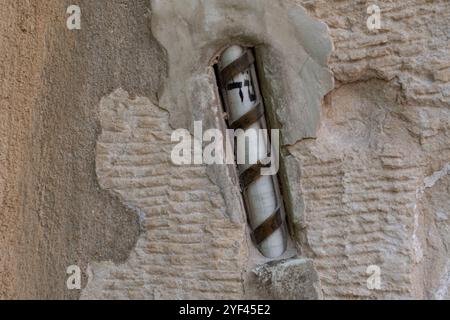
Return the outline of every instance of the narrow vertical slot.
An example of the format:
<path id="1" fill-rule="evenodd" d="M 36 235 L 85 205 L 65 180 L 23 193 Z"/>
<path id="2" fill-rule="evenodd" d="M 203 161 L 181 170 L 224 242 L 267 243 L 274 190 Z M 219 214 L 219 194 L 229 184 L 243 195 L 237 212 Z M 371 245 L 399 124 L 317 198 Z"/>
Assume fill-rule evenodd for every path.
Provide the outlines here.
<path id="1" fill-rule="evenodd" d="M 226 49 L 220 57 L 217 65 L 215 66 L 217 81 L 226 114 L 228 128 L 234 130 L 235 146 L 235 156 L 242 194 L 252 238 L 254 244 L 266 258 L 276 258 L 280 256 L 286 251 L 288 235 L 286 224 L 286 217 L 282 195 L 280 191 L 277 170 L 271 173 L 271 168 L 278 168 L 279 153 L 278 144 L 271 140 L 274 136 L 279 140 L 279 134 L 274 135 L 267 125 L 263 100 L 260 91 L 253 50 L 235 45 Z"/>

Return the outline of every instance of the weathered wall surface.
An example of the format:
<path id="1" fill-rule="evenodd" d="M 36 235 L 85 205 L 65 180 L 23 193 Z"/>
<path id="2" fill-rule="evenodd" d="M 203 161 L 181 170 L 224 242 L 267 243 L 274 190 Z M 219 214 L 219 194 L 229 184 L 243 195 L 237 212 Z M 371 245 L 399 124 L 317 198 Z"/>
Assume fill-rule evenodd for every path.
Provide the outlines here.
<path id="1" fill-rule="evenodd" d="M 159 94 L 166 75 L 167 55 L 151 34 L 150 1 L 77 1 L 82 9 L 82 30 L 70 32 L 64 26 L 68 1 L 8 1 L 0 9 L 0 82 L 0 298 L 78 298 L 80 293 L 67 291 L 65 287 L 67 265 L 79 264 L 90 279 L 81 295 L 85 298 L 238 298 L 251 293 L 244 283 L 251 246 L 247 239 L 248 231 L 242 219 L 230 219 L 224 210 L 226 200 L 204 167 L 175 167 L 169 163 L 169 112 L 160 108 Z M 300 255 L 309 257 L 318 273 L 321 294 L 311 293 L 310 297 L 343 298 L 449 298 L 450 271 L 450 219 L 450 2 L 443 0 L 378 1 L 382 11 L 382 29 L 371 33 L 366 26 L 368 1 L 298 0 L 311 16 L 327 24 L 334 48 L 328 65 L 337 83 L 322 105 L 320 126 L 315 136 L 286 147 L 284 151 L 294 205 L 291 216 Z M 366 269 L 371 264 L 381 268 L 382 290 L 367 290 Z M 276 275 L 293 272 L 288 262 L 274 271 Z M 281 280 L 268 290 L 280 295 Z"/>
<path id="2" fill-rule="evenodd" d="M 448 229 L 448 164 L 450 157 L 449 125 L 450 87 L 450 3 L 446 1 L 418 1 L 382 2 L 382 29 L 375 33 L 369 32 L 365 26 L 367 1 L 303 1 L 310 13 L 328 23 L 335 47 L 330 64 L 337 80 L 337 87 L 326 100 L 323 111 L 324 118 L 317 139 L 303 142 L 288 149 L 298 159 L 301 170 L 300 189 L 305 208 L 304 215 L 308 246 L 319 271 L 325 296 L 332 298 L 367 298 L 372 297 L 395 298 L 448 298 L 448 239 L 444 230 Z M 379 265 L 382 273 L 382 291 L 367 291 L 365 271 L 368 265 Z M 435 183 L 426 183 L 435 172 L 442 172 Z"/>
<path id="3" fill-rule="evenodd" d="M 272 90 L 274 110 L 283 126 L 285 141 L 296 141 L 314 135 L 317 128 L 322 97 L 332 88 L 333 78 L 325 63 L 331 52 L 331 43 L 324 24 L 308 16 L 305 10 L 291 2 L 265 1 L 193 1 L 152 1 L 152 29 L 168 54 L 168 77 L 159 97 L 160 106 L 168 110 L 167 117 L 163 119 L 154 114 L 142 114 L 142 107 L 136 111 L 142 119 L 133 116 L 133 105 L 120 90 L 100 104 L 100 119 L 103 132 L 98 141 L 97 154 L 97 172 L 102 187 L 121 194 L 123 200 L 142 211 L 145 233 L 141 235 L 138 245 L 127 264 L 111 268 L 110 264 L 91 264 L 91 279 L 83 294 L 84 298 L 99 297 L 200 298 L 259 297 L 257 290 L 252 290 L 250 269 L 259 261 L 264 261 L 260 254 L 252 255 L 249 235 L 245 228 L 245 215 L 236 183 L 232 183 L 233 173 L 227 166 L 217 166 L 216 170 L 196 169 L 196 175 L 192 175 L 190 166 L 172 166 L 157 168 L 160 162 L 169 164 L 172 146 L 169 142 L 171 130 L 179 127 L 191 129 L 195 121 L 203 121 L 203 129 L 220 128 L 223 123 L 212 62 L 230 40 L 255 45 L 260 53 L 264 72 L 272 74 L 268 86 Z M 290 283 L 290 272 L 281 272 L 282 277 L 274 276 L 275 283 Z M 111 282 L 120 288 L 124 279 L 128 290 L 106 291 Z M 193 213 L 200 223 L 179 221 L 178 213 L 188 219 Z M 208 202 L 208 198 L 222 210 L 216 213 Z M 180 182 L 174 190 L 172 175 L 176 175 Z M 272 293 L 275 297 L 282 297 L 281 286 Z M 228 24 L 223 17 L 236 19 L 236 24 Z M 141 149 L 143 141 L 147 145 L 143 154 L 136 155 Z M 202 224 L 210 225 L 210 232 L 203 232 Z M 179 270 L 172 260 L 182 262 L 183 268 Z M 269 86 L 282 81 L 290 86 Z M 164 272 L 180 273 L 175 279 Z M 196 202 L 191 193 L 205 199 Z M 157 125 L 160 121 L 164 126 L 162 133 Z M 143 279 L 144 287 L 134 279 Z M 216 177 L 228 175 L 227 179 L 221 180 Z M 185 245 L 180 244 L 180 239 L 185 239 Z M 281 270 L 286 266 L 280 265 L 276 270 Z M 231 228 L 236 232 L 223 232 Z M 157 211 L 159 215 L 154 229 Z M 149 250 L 155 246 L 157 251 Z"/>
<path id="4" fill-rule="evenodd" d="M 150 33 L 147 13 L 149 9 L 147 1 L 76 1 L 82 9 L 82 30 L 70 32 L 66 27 L 66 10 L 71 1 L 4 1 L 1 6 L 1 140 L 0 191 L 1 195 L 0 228 L 0 297 L 43 298 L 78 298 L 80 293 L 66 289 L 66 267 L 77 263 L 85 272 L 88 261 L 110 260 L 117 262 L 125 260 L 136 243 L 139 231 L 138 217 L 134 211 L 124 206 L 118 199 L 99 187 L 95 172 L 95 144 L 98 132 L 98 106 L 101 97 L 121 86 L 133 94 L 141 94 L 155 100 L 160 79 L 165 73 L 163 55 Z"/>
<path id="5" fill-rule="evenodd" d="M 24 221 L 22 206 L 21 190 L 25 185 L 18 182 L 25 176 L 26 167 L 26 151 L 29 146 L 32 110 L 40 88 L 39 73 L 43 66 L 43 53 L 38 47 L 43 44 L 44 23 L 36 23 L 33 19 L 36 15 L 41 14 L 42 21 L 47 21 L 49 13 L 46 6 L 39 10 L 30 4 L 19 4 L 14 1 L 5 1 L 0 8 L 0 53 L 2 58 L 0 68 L 0 206 L 0 298 L 12 298 L 17 296 L 18 284 L 19 280 L 17 275 L 21 261 L 17 247 L 17 236 Z"/>
<path id="6" fill-rule="evenodd" d="M 130 257 L 124 264 L 100 263 L 91 265 L 91 280 L 83 292 L 83 298 L 155 299 L 235 299 L 241 297 L 243 288 L 242 275 L 246 262 L 245 223 L 233 223 L 226 218 L 224 201 L 218 188 L 209 180 L 204 166 L 176 166 L 171 163 L 170 156 L 173 145 L 170 138 L 172 130 L 169 124 L 168 113 L 153 104 L 146 98 L 130 99 L 125 91 L 118 90 L 100 102 L 100 114 L 102 130 L 97 147 L 97 172 L 100 184 L 103 188 L 119 195 L 124 203 L 138 210 L 141 222 L 142 233 Z"/>

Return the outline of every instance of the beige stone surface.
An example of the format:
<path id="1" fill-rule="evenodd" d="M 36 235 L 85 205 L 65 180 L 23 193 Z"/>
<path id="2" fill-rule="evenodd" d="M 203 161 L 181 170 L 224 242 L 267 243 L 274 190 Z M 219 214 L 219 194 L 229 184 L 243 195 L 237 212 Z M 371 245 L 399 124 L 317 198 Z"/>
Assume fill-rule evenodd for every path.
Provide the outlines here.
<path id="1" fill-rule="evenodd" d="M 330 64 L 337 80 L 337 87 L 327 98 L 323 109 L 324 119 L 316 139 L 300 143 L 288 149 L 299 161 L 301 176 L 299 187 L 304 208 L 303 217 L 305 225 L 300 223 L 309 254 L 314 257 L 326 298 L 445 298 L 448 290 L 448 255 L 445 232 L 448 219 L 444 213 L 450 211 L 446 168 L 450 157 L 449 124 L 450 83 L 444 79 L 449 65 L 450 4 L 446 1 L 408 1 L 379 3 L 382 10 L 382 30 L 370 33 L 364 25 L 366 1 L 349 2 L 303 1 L 310 13 L 328 23 L 335 47 Z M 377 265 L 381 267 L 382 286 L 380 291 L 367 291 L 365 271 L 368 265 Z M 437 184 L 427 182 L 439 172 Z"/>
<path id="2" fill-rule="evenodd" d="M 303 102 L 289 111 L 298 119 L 314 106 L 305 127 L 300 126 L 283 146 L 283 175 L 293 239 L 300 259 L 309 259 L 318 276 L 319 291 L 327 299 L 412 298 L 449 299 L 450 271 L 450 202 L 450 3 L 445 0 L 380 1 L 382 30 L 369 31 L 366 26 L 368 0 L 293 0 L 263 1 L 264 7 L 247 0 L 241 8 L 238 1 L 197 1 L 210 9 L 220 3 L 231 19 L 246 30 L 232 29 L 202 56 L 184 56 L 182 66 L 190 66 L 198 81 L 184 83 L 189 87 L 171 86 L 181 70 L 170 68 L 176 53 L 167 51 L 167 42 L 178 41 L 180 46 L 200 31 L 203 24 L 212 25 L 224 16 L 195 16 L 194 35 L 187 26 L 193 12 L 206 12 L 185 7 L 180 25 L 151 20 L 150 1 L 79 0 L 83 18 L 81 31 L 68 32 L 65 27 L 67 1 L 5 1 L 0 10 L 0 298 L 166 298 L 223 298 L 262 297 L 255 293 L 256 283 L 248 279 L 255 262 L 232 168 L 176 167 L 169 162 L 171 129 L 188 126 L 194 118 L 206 118 L 208 126 L 220 125 L 218 104 L 205 103 L 217 99 L 213 89 L 202 86 L 215 80 L 207 66 L 222 47 L 238 39 L 252 45 L 270 43 L 278 23 L 314 21 L 314 27 L 279 39 L 283 42 L 297 36 L 294 45 L 316 38 L 308 35 L 319 33 L 319 50 L 287 57 L 289 61 L 310 56 L 311 69 L 292 88 L 315 76 L 314 70 L 333 71 L 335 86 L 322 103 L 319 99 L 331 89 L 328 79 L 316 93 L 313 105 Z M 285 82 L 273 92 L 273 81 L 286 75 L 277 63 L 287 51 L 265 51 L 260 56 L 269 68 L 263 71 L 267 94 L 278 94 L 270 107 L 276 126 L 289 121 L 282 113 Z M 83 269 L 83 292 L 67 291 L 65 268 L 78 263 Z M 372 264 L 381 267 L 381 290 L 368 290 L 366 269 Z M 293 9 L 294 17 L 280 20 L 278 15 L 295 2 L 305 7 Z M 240 10 L 256 10 L 256 21 L 241 22 Z M 283 276 L 268 288 L 279 294 L 283 292 Z M 167 11 L 178 1 L 151 1 Z M 259 31 L 251 26 L 267 20 L 275 24 Z M 175 104 L 167 98 L 167 90 L 175 90 L 171 97 L 181 97 Z M 162 41 L 164 32 L 179 32 L 180 39 L 170 34 Z M 186 55 L 198 49 L 185 47 Z M 287 71 L 298 72 L 300 64 Z M 215 29 L 209 36 L 221 35 Z M 293 72 L 285 78 L 295 80 Z M 183 110 L 182 101 L 190 101 Z"/>
<path id="3" fill-rule="evenodd" d="M 286 260 L 275 261 L 258 266 L 252 272 L 256 278 L 255 290 L 258 291 L 259 296 L 265 299 L 288 300 L 319 300 L 323 299 L 323 294 L 318 274 L 315 268 L 313 260 L 309 259 L 290 259 Z"/>
<path id="4" fill-rule="evenodd" d="M 244 223 L 233 223 L 226 217 L 224 201 L 217 187 L 209 180 L 204 166 L 176 166 L 171 163 L 170 156 L 173 145 L 170 138 L 172 132 L 168 113 L 151 103 L 149 99 L 138 97 L 132 100 L 124 90 L 117 90 L 100 102 L 100 115 L 102 131 L 97 144 L 97 174 L 101 187 L 118 195 L 124 203 L 139 213 L 142 230 L 139 239 L 128 260 L 123 264 L 116 265 L 108 262 L 91 264 L 89 281 L 81 298 L 136 299 L 236 299 L 243 296 L 242 272 L 245 268 L 247 247 Z"/>
<path id="5" fill-rule="evenodd" d="M 40 85 L 38 74 L 43 66 L 43 54 L 38 47 L 43 41 L 44 23 L 36 23 L 33 19 L 36 14 L 42 14 L 42 22 L 48 19 L 47 6 L 40 11 L 31 4 L 20 4 L 13 1 L 5 1 L 0 8 L 0 53 L 1 57 L 0 74 L 0 206 L 0 298 L 14 298 L 18 296 L 20 280 L 18 276 L 21 260 L 25 258 L 20 255 L 17 245 L 20 229 L 24 224 L 21 194 L 21 186 L 17 182 L 25 178 L 27 157 L 26 151 L 30 144 L 30 133 L 32 112 Z"/>
<path id="6" fill-rule="evenodd" d="M 82 31 L 68 31 L 66 27 L 66 9 L 72 3 L 68 1 L 25 0 L 21 1 L 3 1 L 0 7 L 0 178 L 0 298 L 77 299 L 81 292 L 66 290 L 67 266 L 75 264 L 81 266 L 85 286 L 87 263 L 92 260 L 109 260 L 120 262 L 127 258 L 137 239 L 139 230 L 138 219 L 134 211 L 127 208 L 115 197 L 100 189 L 95 173 L 95 144 L 98 132 L 97 114 L 100 97 L 121 85 L 133 94 L 143 93 L 155 99 L 160 77 L 164 74 L 164 62 L 158 44 L 153 41 L 148 26 L 148 1 L 134 1 L 124 5 L 122 1 L 77 1 L 82 9 Z"/>
<path id="7" fill-rule="evenodd" d="M 281 130 L 283 144 L 293 144 L 303 138 L 314 137 L 319 124 L 321 99 L 333 88 L 333 78 L 327 64 L 333 46 L 326 25 L 310 16 L 303 7 L 290 0 L 225 0 L 152 0 L 152 32 L 167 52 L 169 70 L 160 97 L 160 104 L 169 110 L 171 123 L 176 128 L 187 128 L 192 129 L 194 120 L 205 120 L 206 126 L 212 124 L 209 110 L 217 105 L 217 99 L 211 89 L 217 81 L 207 76 L 207 72 L 224 49 L 232 43 L 255 48 L 259 63 L 263 92 L 267 98 L 265 102 L 267 108 L 273 107 L 272 123 Z"/>

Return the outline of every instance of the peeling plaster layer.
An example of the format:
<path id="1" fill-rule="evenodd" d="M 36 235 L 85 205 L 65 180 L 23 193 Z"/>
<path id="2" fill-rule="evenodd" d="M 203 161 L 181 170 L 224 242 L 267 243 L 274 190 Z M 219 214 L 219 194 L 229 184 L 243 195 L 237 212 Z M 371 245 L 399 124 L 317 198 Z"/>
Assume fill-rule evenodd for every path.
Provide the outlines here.
<path id="1" fill-rule="evenodd" d="M 188 85 L 170 88 L 175 72 L 166 79 L 166 61 L 176 53 L 162 54 L 150 28 L 148 0 L 79 0 L 83 13 L 83 32 L 66 33 L 64 12 L 68 3 L 54 0 L 43 2 L 6 0 L 0 10 L 2 43 L 1 85 L 0 190 L 0 297 L 77 299 L 78 293 L 65 289 L 66 266 L 77 262 L 82 268 L 90 261 L 90 281 L 82 297 L 121 298 L 242 297 L 240 274 L 246 255 L 239 253 L 219 265 L 224 258 L 219 252 L 246 250 L 241 243 L 244 221 L 230 173 L 214 174 L 216 185 L 229 186 L 220 190 L 206 178 L 209 168 L 178 176 L 166 158 L 148 163 L 162 172 L 168 184 L 162 197 L 152 189 L 149 201 L 161 201 L 173 214 L 143 207 L 132 197 L 135 183 L 127 171 L 113 183 L 104 176 L 117 174 L 118 166 L 106 159 L 97 171 L 105 192 L 98 187 L 94 166 L 97 120 L 122 119 L 118 123 L 133 122 L 134 117 L 104 113 L 97 115 L 99 100 L 115 88 L 122 87 L 133 96 L 145 96 L 154 101 L 162 97 L 171 117 L 192 123 L 192 119 L 212 118 L 207 125 L 215 126 L 220 118 L 219 108 L 213 90 L 203 93 L 204 83 L 214 83 L 214 76 L 207 70 Z M 445 169 L 450 161 L 450 2 L 446 0 L 381 1 L 382 29 L 373 33 L 366 29 L 368 0 L 298 0 L 321 31 L 328 25 L 329 35 L 334 44 L 329 66 L 336 79 L 337 89 L 328 95 L 322 109 L 322 121 L 317 132 L 315 118 L 301 129 L 301 136 L 315 136 L 290 146 L 286 164 L 294 215 L 292 223 L 303 251 L 314 260 L 325 298 L 414 298 L 449 299 L 450 219 L 450 178 Z M 276 45 L 256 36 L 245 36 L 236 28 L 228 33 L 245 44 L 256 45 L 258 56 L 265 64 L 259 71 L 271 82 L 265 86 L 266 93 L 279 92 L 277 99 L 294 99 L 280 89 L 285 87 L 277 72 L 285 61 Z M 270 33 L 278 22 L 292 21 L 285 12 L 306 13 L 290 1 L 257 1 L 267 7 L 252 6 L 250 1 L 223 1 L 233 15 L 242 10 L 256 11 L 249 23 L 266 28 L 263 33 Z M 183 5 L 179 18 L 158 23 L 170 25 L 167 31 L 181 30 L 180 44 L 185 44 L 208 18 L 200 14 L 219 1 L 198 1 L 195 18 L 199 25 L 187 23 L 193 10 Z M 309 74 L 307 65 L 323 67 L 324 56 L 305 48 L 292 55 L 292 76 Z M 139 98 L 152 114 L 137 119 L 159 119 L 151 130 L 138 129 L 129 139 L 141 138 L 162 127 L 167 128 L 169 115 L 144 98 Z M 207 258 L 207 265 L 182 256 L 180 245 L 168 240 L 174 229 L 180 238 L 206 238 L 206 243 L 196 244 L 195 257 Z M 228 43 L 224 40 L 201 57 L 183 56 L 181 62 L 205 69 L 213 62 L 208 60 Z M 367 290 L 365 269 L 373 263 L 381 267 L 381 290 Z M 124 151 L 115 143 L 97 153 L 134 161 L 131 148 Z M 107 98 L 133 110 L 135 101 L 121 91 Z M 202 204 L 191 188 L 200 182 L 212 199 Z M 176 207 L 173 193 L 178 186 L 186 189 L 187 199 Z M 288 105 L 284 100 L 266 101 L 271 108 L 278 110 Z M 137 230 L 135 219 L 136 211 L 140 215 L 142 233 L 136 246 Z M 281 112 L 274 124 L 292 126 Z M 178 91 L 176 103 L 167 99 L 168 91 Z M 282 33 L 294 38 L 300 35 L 294 30 Z M 226 219 L 222 200 L 231 208 Z M 186 236 L 196 217 L 194 234 Z M 165 91 L 156 94 L 163 78 Z M 183 111 L 192 94 L 196 100 Z M 217 15 L 211 18 L 219 20 L 231 14 Z M 222 235 L 218 244 L 212 239 L 218 234 Z M 260 22 L 268 19 L 274 22 L 270 26 Z M 298 98 L 304 108 L 306 96 Z M 279 12 L 287 19 L 277 19 Z M 326 51 L 332 48 L 328 39 Z"/>
<path id="2" fill-rule="evenodd" d="M 255 47 L 262 90 L 268 118 L 273 128 L 281 128 L 281 144 L 292 144 L 304 138 L 315 137 L 320 120 L 322 99 L 333 87 L 333 77 L 326 64 L 333 48 L 326 25 L 310 17 L 303 7 L 290 0 L 234 0 L 230 1 L 216 0 L 152 0 L 152 32 L 166 51 L 169 71 L 160 96 L 159 105 L 169 111 L 171 125 L 175 128 L 185 128 L 192 131 L 194 121 L 203 120 L 204 129 L 224 127 L 222 108 L 216 87 L 216 80 L 212 66 L 222 50 L 233 44 Z M 212 166 L 207 169 L 209 177 L 219 186 L 227 208 L 226 215 L 233 221 L 246 221 L 240 195 L 237 187 L 237 177 L 233 167 Z"/>
<path id="3" fill-rule="evenodd" d="M 152 30 L 156 38 L 166 50 L 168 57 L 169 73 L 160 100 L 161 106 L 169 110 L 171 123 L 174 127 L 192 128 L 194 120 L 205 120 L 207 125 L 215 124 L 211 119 L 211 111 L 218 101 L 211 91 L 215 84 L 215 79 L 207 76 L 207 70 L 213 63 L 216 56 L 229 45 L 238 44 L 256 47 L 260 62 L 260 72 L 267 91 L 264 95 L 267 104 L 274 113 L 274 117 L 281 130 L 283 144 L 293 144 L 300 139 L 315 136 L 320 119 L 320 109 L 322 97 L 333 88 L 333 77 L 326 65 L 332 48 L 326 25 L 310 17 L 302 7 L 289 0 L 183 0 L 152 0 Z"/>
<path id="4" fill-rule="evenodd" d="M 78 299 L 79 291 L 66 289 L 67 267 L 76 264 L 83 270 L 83 283 L 87 263 L 92 260 L 111 260 L 117 262 L 126 260 L 138 237 L 139 228 L 135 214 L 122 205 L 119 200 L 99 188 L 95 173 L 95 144 L 98 134 L 97 107 L 101 97 L 121 86 L 132 94 L 143 93 L 155 100 L 160 78 L 164 77 L 165 63 L 159 46 L 152 36 L 148 24 L 149 0 L 80 0 L 76 2 L 82 9 L 82 31 L 69 31 L 66 27 L 66 9 L 72 2 L 67 0 L 29 1 L 6 0 L 1 2 L 0 11 L 0 216 L 0 298 L 37 299 Z"/>
<path id="5" fill-rule="evenodd" d="M 364 0 L 353 1 L 299 0 L 311 15 L 328 24 L 335 48 L 330 59 L 330 66 L 337 81 L 337 89 L 330 94 L 323 109 L 325 117 L 317 140 L 295 145 L 295 149 L 304 154 L 300 160 L 302 190 L 297 197 L 302 199 L 303 213 L 299 212 L 295 220 L 296 228 L 304 231 L 303 241 L 308 245 L 310 255 L 315 256 L 326 297 L 339 298 L 400 298 L 434 298 L 440 280 L 446 278 L 445 268 L 448 258 L 448 212 L 450 212 L 448 175 L 441 176 L 442 170 L 450 160 L 450 82 L 447 76 L 450 65 L 450 2 L 443 0 L 407 0 L 399 2 L 380 2 L 382 30 L 370 32 L 365 25 L 368 2 Z M 374 263 L 382 268 L 382 291 L 367 290 L 365 283 L 366 277 L 364 267 Z M 424 189 L 424 182 L 431 182 L 432 188 L 425 188 L 423 196 L 417 197 L 418 190 Z M 370 79 L 382 79 L 385 83 L 375 82 Z"/>
<path id="6" fill-rule="evenodd" d="M 338 88 L 329 95 L 321 109 L 323 119 L 314 139 L 303 140 L 289 147 L 286 164 L 294 215 L 292 222 L 297 242 L 302 244 L 303 252 L 313 259 L 326 298 L 358 299 L 365 298 L 444 298 L 448 291 L 449 227 L 449 179 L 444 169 L 450 158 L 450 113 L 448 109 L 450 83 L 444 75 L 449 66 L 448 44 L 449 2 L 437 0 L 431 7 L 429 1 L 415 0 L 382 4 L 384 29 L 370 34 L 365 28 L 367 1 L 297 1 L 304 4 L 309 14 L 327 23 L 336 49 L 332 54 L 330 65 L 338 82 Z M 220 116 L 217 98 L 211 87 L 215 80 L 208 67 L 213 62 L 208 60 L 226 45 L 225 39 L 212 49 L 201 42 L 199 48 L 210 48 L 201 56 L 180 56 L 180 51 L 198 50 L 189 39 L 198 35 L 184 29 L 199 31 L 205 20 L 200 0 L 195 8 L 197 24 L 190 24 L 193 12 L 184 6 L 170 29 L 168 21 L 158 21 L 158 16 L 171 17 L 173 10 L 165 2 L 153 1 L 153 8 L 164 8 L 152 20 L 153 31 L 166 49 L 169 60 L 176 56 L 179 60 L 169 62 L 169 74 L 161 98 L 161 106 L 168 109 L 174 126 L 188 128 L 193 121 L 205 118 L 207 125 L 218 126 Z M 280 56 L 275 47 L 262 47 L 259 53 L 267 68 L 262 72 L 271 83 L 280 65 Z M 97 283 L 116 283 L 121 276 L 110 272 L 120 267 L 106 264 L 99 265 L 87 292 Z M 369 265 L 378 265 L 381 269 L 381 290 L 369 290 L 366 285 L 367 277 L 366 270 Z M 256 46 L 266 43 L 255 36 L 248 39 L 235 30 L 235 39 Z M 164 30 L 180 32 L 179 43 L 170 43 L 170 35 L 166 40 L 161 34 Z M 114 290 L 113 296 L 127 295 L 122 289 L 140 291 L 132 284 Z M 176 77 L 191 72 L 193 79 L 183 84 Z M 176 297 L 184 296 L 184 292 L 178 288 L 171 293 Z M 286 105 L 283 101 L 267 102 L 274 107 Z M 229 171 L 221 176 L 231 187 Z M 245 10 L 246 6 L 231 2 L 235 8 Z M 227 205 L 226 195 L 233 197 L 226 188 L 222 193 Z M 273 57 L 272 61 L 264 60 L 264 55 Z M 231 221 L 242 221 L 238 214 Z M 418 189 L 425 193 L 418 198 Z M 268 85 L 264 88 L 269 92 L 273 89 Z M 176 46 L 177 52 L 167 50 Z M 200 75 L 194 72 L 203 68 Z"/>
<path id="7" fill-rule="evenodd" d="M 128 260 L 121 265 L 110 262 L 90 262 L 89 282 L 81 295 L 83 299 L 235 299 L 243 297 L 242 272 L 245 268 L 247 249 L 245 223 L 232 223 L 224 214 L 224 201 L 217 187 L 209 180 L 204 166 L 176 166 L 171 163 L 170 156 L 173 145 L 170 140 L 172 131 L 169 125 L 168 113 L 141 96 L 131 100 L 126 92 L 119 89 L 101 100 L 99 111 L 102 131 L 97 144 L 96 170 L 100 186 L 119 197 L 123 203 L 140 211 L 142 231 L 137 243 Z"/>
<path id="8" fill-rule="evenodd" d="M 450 173 L 450 163 L 447 163 L 441 170 L 437 171 L 432 175 L 424 179 L 424 184 L 425 188 L 431 188 L 441 179 L 447 175 L 449 175 Z"/>

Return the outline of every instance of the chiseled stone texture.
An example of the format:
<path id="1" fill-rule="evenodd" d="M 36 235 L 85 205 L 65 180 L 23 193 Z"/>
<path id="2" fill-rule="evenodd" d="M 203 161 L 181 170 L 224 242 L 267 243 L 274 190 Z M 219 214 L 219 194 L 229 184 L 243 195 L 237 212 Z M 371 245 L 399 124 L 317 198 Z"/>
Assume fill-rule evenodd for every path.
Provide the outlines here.
<path id="1" fill-rule="evenodd" d="M 288 149 L 299 167 L 298 198 L 302 200 L 295 227 L 303 233 L 299 238 L 306 253 L 314 258 L 326 298 L 448 298 L 449 278 L 449 258 L 448 239 L 450 203 L 448 165 L 450 158 L 450 83 L 447 75 L 450 70 L 450 2 L 443 0 L 432 1 L 418 0 L 380 2 L 382 29 L 371 33 L 365 25 L 368 1 L 300 1 L 312 15 L 328 24 L 335 48 L 330 61 L 338 86 L 327 98 L 323 110 L 324 118 L 316 139 L 300 142 Z M 377 264 L 381 269 L 381 290 L 368 290 L 366 286 L 366 267 Z"/>
<path id="2" fill-rule="evenodd" d="M 224 128 L 223 109 L 220 103 L 213 66 L 222 51 L 232 44 L 254 47 L 267 117 L 273 128 L 279 128 L 281 132 L 281 144 L 288 145 L 293 144 L 302 139 L 315 137 L 320 120 L 322 98 L 333 88 L 334 79 L 327 63 L 332 51 L 332 43 L 325 24 L 311 17 L 303 7 L 290 0 L 183 0 L 151 0 L 152 10 L 151 29 L 157 40 L 167 52 L 168 75 L 160 94 L 158 104 L 169 112 L 170 124 L 175 128 L 186 128 L 192 131 L 194 121 L 203 121 L 203 129 Z M 235 168 L 219 165 L 207 167 L 207 173 L 213 182 L 219 186 L 225 201 L 227 215 L 234 221 L 246 220 L 239 215 L 243 210 L 238 189 Z"/>
<path id="3" fill-rule="evenodd" d="M 304 255 L 313 261 L 325 299 L 389 299 L 410 298 L 449 299 L 450 278 L 450 202 L 450 81 L 450 2 L 443 0 L 380 1 L 382 30 L 369 31 L 366 26 L 368 1 L 298 0 L 313 17 L 327 24 L 334 47 L 329 63 L 336 81 L 336 88 L 327 95 L 321 109 L 321 123 L 316 132 L 282 150 L 294 238 Z M 193 87 L 179 87 L 179 94 L 195 95 L 194 104 L 186 106 L 189 117 L 183 120 L 183 109 L 174 110 L 169 98 L 162 100 L 170 115 L 144 99 L 130 100 L 122 90 L 101 101 L 101 117 L 103 132 L 98 141 L 97 170 L 101 186 L 120 196 L 123 201 L 140 212 L 143 223 L 142 234 L 128 261 L 120 266 L 109 263 L 91 263 L 91 279 L 82 297 L 115 298 L 143 297 L 156 298 L 243 297 L 242 274 L 245 270 L 248 250 L 245 240 L 245 223 L 226 214 L 224 206 L 229 204 L 229 188 L 219 194 L 218 187 L 208 179 L 207 168 L 177 168 L 169 164 L 170 144 L 151 134 L 154 130 L 169 133 L 169 116 L 179 124 L 192 122 L 192 115 L 209 117 L 210 124 L 218 123 L 217 101 L 211 105 L 204 101 L 215 101 L 213 91 L 198 95 L 202 83 L 211 83 L 213 75 L 205 69 L 212 56 L 186 57 L 182 59 L 200 59 L 205 64 L 193 65 L 193 69 L 205 67 L 201 77 L 187 84 Z M 137 157 L 134 142 L 141 138 L 159 152 L 139 156 L 150 168 L 128 171 L 124 170 L 123 161 L 134 164 Z M 381 290 L 368 290 L 366 269 L 372 265 L 379 266 L 381 271 Z M 141 104 L 145 105 L 146 121 L 160 120 L 149 129 L 129 113 Z M 269 290 L 289 292 L 289 288 L 278 287 L 282 282 L 270 285 Z M 201 243 L 184 247 L 179 238 L 189 241 L 202 239 Z M 179 73 L 175 72 L 167 79 L 174 79 Z M 164 90 L 171 90 L 169 80 Z M 132 175 L 144 175 L 148 178 L 137 178 Z M 161 186 L 150 183 L 162 180 Z M 162 29 L 151 31 L 161 35 Z M 168 60 L 176 53 L 168 52 Z M 194 223 L 189 218 L 200 223 L 192 228 Z"/>
<path id="4" fill-rule="evenodd" d="M 319 300 L 323 298 L 320 282 L 317 272 L 314 266 L 314 262 L 310 259 L 292 259 L 290 260 L 276 261 L 259 266 L 253 270 L 256 280 L 256 287 L 261 297 L 265 293 L 264 298 L 268 299 L 287 300 Z"/>
<path id="5" fill-rule="evenodd" d="M 89 267 L 89 281 L 82 295 L 83 299 L 97 298 L 108 299 L 227 299 L 243 297 L 242 273 L 246 259 L 245 224 L 232 223 L 224 213 L 224 202 L 217 187 L 208 179 L 203 166 L 176 166 L 171 163 L 170 156 L 173 145 L 170 139 L 172 131 L 169 125 L 168 114 L 145 98 L 130 99 L 125 91 L 120 89 L 100 101 L 100 115 L 102 132 L 98 140 L 96 164 L 100 186 L 119 196 L 126 205 L 136 210 L 141 220 L 142 232 L 134 249 L 125 263 L 117 265 L 111 262 L 91 263 Z"/>

